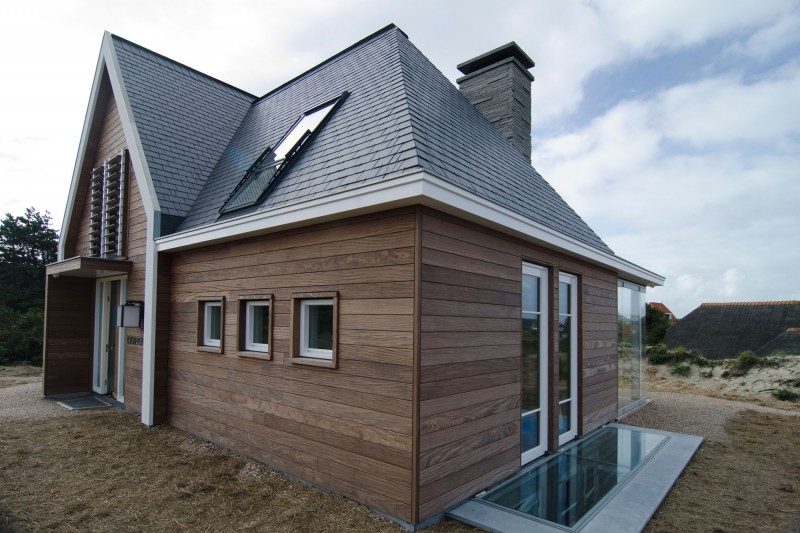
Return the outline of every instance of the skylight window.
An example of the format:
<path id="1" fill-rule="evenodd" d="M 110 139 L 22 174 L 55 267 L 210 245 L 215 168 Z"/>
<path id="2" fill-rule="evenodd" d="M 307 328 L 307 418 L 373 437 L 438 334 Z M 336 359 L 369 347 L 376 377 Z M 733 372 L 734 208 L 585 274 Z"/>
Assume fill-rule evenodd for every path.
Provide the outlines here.
<path id="1" fill-rule="evenodd" d="M 321 127 L 322 123 L 328 118 L 345 97 L 345 92 L 342 96 L 310 110 L 303 114 L 273 148 L 268 148 L 256 161 L 250 168 L 244 177 L 231 194 L 220 211 L 221 215 L 256 205 L 260 202 L 273 184 L 278 176 Z"/>

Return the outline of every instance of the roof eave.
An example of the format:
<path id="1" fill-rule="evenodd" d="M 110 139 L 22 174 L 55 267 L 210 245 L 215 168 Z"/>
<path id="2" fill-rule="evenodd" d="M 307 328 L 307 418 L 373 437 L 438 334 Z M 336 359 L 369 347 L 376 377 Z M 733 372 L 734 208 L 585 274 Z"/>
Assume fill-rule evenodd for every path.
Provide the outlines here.
<path id="1" fill-rule="evenodd" d="M 405 175 L 328 196 L 254 213 L 191 229 L 157 239 L 156 244 L 158 252 L 173 252 L 327 221 L 347 216 L 352 216 L 404 206 L 420 204 L 440 210 L 537 244 L 556 250 L 617 272 L 623 278 L 652 287 L 664 285 L 665 278 L 624 259 L 595 248 L 558 232 L 499 205 L 489 202 L 442 179 L 425 171 L 416 170 Z"/>

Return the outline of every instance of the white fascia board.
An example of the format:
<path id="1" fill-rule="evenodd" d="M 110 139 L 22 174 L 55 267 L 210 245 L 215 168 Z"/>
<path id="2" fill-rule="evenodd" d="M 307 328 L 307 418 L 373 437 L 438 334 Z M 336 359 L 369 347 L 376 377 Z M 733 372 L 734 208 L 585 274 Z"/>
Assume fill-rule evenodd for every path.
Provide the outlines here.
<path id="1" fill-rule="evenodd" d="M 114 48 L 111 34 L 105 32 L 103 43 L 102 54 L 105 58 L 109 76 L 121 121 L 126 142 L 133 166 L 136 179 L 149 220 L 151 214 L 160 212 L 160 206 L 148 167 L 136 124 L 134 120 L 131 106 L 118 63 Z"/>
<path id="2" fill-rule="evenodd" d="M 347 191 L 330 196 L 236 218 L 156 239 L 157 251 L 177 251 L 258 234 L 263 234 L 338 218 L 415 204 L 420 204 L 440 210 L 540 245 L 554 249 L 616 271 L 622 276 L 650 286 L 663 285 L 663 277 L 616 256 L 603 252 L 507 209 L 492 203 L 427 172 L 419 171 L 389 180 Z"/>
<path id="3" fill-rule="evenodd" d="M 145 262 L 144 318 L 143 329 L 142 364 L 141 421 L 144 425 L 152 426 L 154 422 L 155 358 L 156 334 L 157 273 L 158 261 L 155 238 L 160 232 L 160 207 L 142 145 L 133 116 L 132 110 L 116 56 L 111 35 L 107 31 L 104 36 L 102 54 L 105 58 L 111 83 L 136 180 L 146 214 L 147 228 Z"/>
<path id="4" fill-rule="evenodd" d="M 623 277 L 629 277 L 633 280 L 651 286 L 662 286 L 666 278 L 615 255 L 604 252 L 548 227 L 530 220 L 526 217 L 503 207 L 487 201 L 440 178 L 429 175 L 423 195 L 429 200 L 424 204 L 444 211 L 518 237 L 524 240 L 535 242 L 606 267 L 616 271 Z"/>
<path id="5" fill-rule="evenodd" d="M 233 239 L 283 230 L 351 215 L 378 211 L 412 204 L 411 199 L 421 200 L 422 184 L 426 173 L 416 172 L 375 184 L 357 188 L 326 197 L 300 202 L 275 209 L 244 215 L 221 222 L 207 225 L 157 239 L 157 251 L 176 251 Z"/>

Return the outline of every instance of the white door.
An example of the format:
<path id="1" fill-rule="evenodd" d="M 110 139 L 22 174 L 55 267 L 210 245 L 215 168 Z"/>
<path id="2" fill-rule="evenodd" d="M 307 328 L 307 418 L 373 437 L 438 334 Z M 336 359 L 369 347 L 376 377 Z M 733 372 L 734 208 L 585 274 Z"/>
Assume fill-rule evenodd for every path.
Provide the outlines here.
<path id="1" fill-rule="evenodd" d="M 117 326 L 117 307 L 124 301 L 126 280 L 117 278 L 109 280 L 101 280 L 97 282 L 96 291 L 94 356 L 92 390 L 99 394 L 110 394 L 118 399 L 122 399 L 122 390 L 124 375 L 124 329 Z"/>
<path id="2" fill-rule="evenodd" d="M 578 369 L 577 326 L 578 322 L 577 309 L 577 277 L 569 274 L 560 273 L 559 278 L 559 294 L 558 339 L 557 351 L 559 374 L 558 422 L 559 440 L 559 446 L 575 438 L 577 434 L 578 424 L 577 406 L 578 398 Z"/>
<path id="3" fill-rule="evenodd" d="M 525 464 L 544 454 L 547 448 L 548 434 L 548 403 L 547 399 L 548 381 L 548 315 L 547 311 L 548 293 L 548 272 L 545 268 L 530 264 L 523 264 L 522 281 L 522 356 L 521 364 L 522 374 L 521 415 L 521 463 Z"/>

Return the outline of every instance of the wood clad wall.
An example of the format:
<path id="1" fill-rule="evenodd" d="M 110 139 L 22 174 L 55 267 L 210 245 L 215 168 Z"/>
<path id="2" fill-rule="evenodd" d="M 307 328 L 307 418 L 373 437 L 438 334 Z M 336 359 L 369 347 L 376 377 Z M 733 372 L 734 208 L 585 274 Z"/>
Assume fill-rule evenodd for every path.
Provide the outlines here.
<path id="1" fill-rule="evenodd" d="M 557 282 L 559 270 L 579 275 L 582 291 L 579 301 L 583 323 L 579 329 L 584 387 L 581 402 L 584 432 L 616 417 L 616 342 L 607 332 L 616 330 L 616 298 L 605 291 L 616 290 L 616 274 L 426 208 L 421 221 L 421 324 L 419 521 L 424 521 L 516 471 L 520 465 L 519 430 L 520 411 L 521 267 L 523 260 L 551 268 L 552 316 L 557 316 Z M 551 376 L 551 397 L 557 398 L 557 362 Z M 553 321 L 549 331 L 555 345 L 557 330 Z"/>
<path id="2" fill-rule="evenodd" d="M 145 260 L 147 223 L 145 210 L 133 170 L 128 159 L 127 166 L 127 187 L 126 212 L 124 224 L 125 238 L 124 247 L 127 258 L 134 263 L 128 278 L 127 299 L 144 301 Z M 102 165 L 104 161 L 117 154 L 127 145 L 115 99 L 110 96 L 107 103 L 94 154 L 86 154 L 93 161 L 92 168 Z M 76 234 L 68 236 L 65 258 L 90 255 L 89 238 L 89 176 L 86 172 L 82 177 L 78 189 L 79 197 L 75 200 L 73 217 L 79 217 Z M 138 412 L 141 408 L 141 384 L 142 346 L 137 344 L 125 344 L 125 359 L 124 396 L 126 405 Z M 138 328 L 127 328 L 126 335 L 141 339 L 143 332 Z M 89 357 L 93 348 L 89 345 Z"/>
<path id="3" fill-rule="evenodd" d="M 93 330 L 95 284 L 93 279 L 54 277 L 48 276 L 46 288 L 44 346 L 45 359 L 44 368 L 43 392 L 45 396 L 91 391 Z"/>
<path id="4" fill-rule="evenodd" d="M 145 301 L 145 265 L 147 221 L 145 210 L 133 170 L 129 165 L 128 210 L 128 222 L 126 232 L 125 250 L 128 258 L 133 262 L 131 271 L 128 276 L 127 291 L 127 300 L 140 301 Z M 138 344 L 125 344 L 125 363 L 124 398 L 126 406 L 141 412 L 142 364 L 142 346 Z M 137 338 L 143 338 L 143 330 L 139 328 L 126 328 L 126 336 Z M 161 307 L 159 298 L 159 304 L 156 311 L 160 317 Z"/>
<path id="5" fill-rule="evenodd" d="M 409 522 L 412 518 L 413 353 L 415 230 L 415 211 L 408 209 L 177 253 L 172 258 L 168 376 L 168 423 Z M 338 369 L 291 364 L 289 356 L 291 294 L 323 291 L 339 291 Z M 237 351 L 237 298 L 243 294 L 270 294 L 274 295 L 273 360 L 247 358 Z M 196 344 L 198 298 L 224 296 L 224 354 L 199 351 Z"/>
<path id="6" fill-rule="evenodd" d="M 120 152 L 125 146 L 125 139 L 120 117 L 114 98 L 109 98 L 101 128 L 96 150 L 94 154 L 87 154 L 87 157 L 93 160 L 91 168 L 96 168 L 102 165 L 106 160 Z M 77 214 L 80 218 L 77 231 L 74 240 L 70 239 L 67 243 L 74 244 L 74 249 L 68 246 L 65 252 L 65 258 L 77 256 L 88 256 L 90 252 L 89 231 L 90 225 L 89 178 L 88 172 L 81 177 L 81 185 L 79 189 L 82 193 L 81 198 L 75 200 L 73 217 Z"/>

